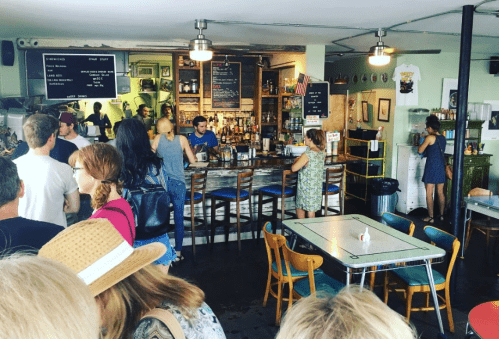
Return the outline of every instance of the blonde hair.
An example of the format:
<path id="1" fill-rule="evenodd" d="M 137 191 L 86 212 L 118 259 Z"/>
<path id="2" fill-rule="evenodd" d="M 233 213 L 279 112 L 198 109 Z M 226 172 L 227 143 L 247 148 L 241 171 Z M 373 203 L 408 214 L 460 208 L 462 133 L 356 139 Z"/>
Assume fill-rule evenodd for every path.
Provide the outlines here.
<path id="1" fill-rule="evenodd" d="M 61 339 L 75 338 L 86 339 L 99 339 L 100 328 L 97 305 L 88 287 L 69 268 L 58 262 L 42 257 L 15 254 L 0 260 L 0 325 L 2 338 L 15 338 L 36 339 L 40 338 Z"/>
<path id="2" fill-rule="evenodd" d="M 121 195 L 123 184 L 119 179 L 121 173 L 122 161 L 121 157 L 115 147 L 108 144 L 100 143 L 95 143 L 74 152 L 70 157 L 69 164 L 74 168 L 76 161 L 80 162 L 89 175 L 96 179 L 101 181 L 92 197 L 91 204 L 94 209 L 99 209 L 108 202 L 109 196 L 111 192 L 111 184 L 115 184 L 118 193 Z"/>
<path id="3" fill-rule="evenodd" d="M 158 133 L 163 134 L 164 134 L 167 139 L 171 141 L 174 139 L 174 127 L 170 120 L 166 117 L 161 117 L 157 122 L 156 128 L 157 128 Z"/>
<path id="4" fill-rule="evenodd" d="M 120 339 L 131 338 L 142 316 L 151 309 L 157 307 L 164 301 L 168 302 L 177 306 L 185 317 L 194 319 L 196 315 L 195 310 L 201 306 L 204 300 L 204 292 L 196 286 L 191 284 L 184 280 L 164 273 L 158 266 L 151 264 L 138 271 L 97 296 L 101 306 L 101 311 L 105 333 L 103 339 Z"/>
<path id="5" fill-rule="evenodd" d="M 388 307 L 373 293 L 365 288 L 361 290 L 359 285 L 349 285 L 344 288 L 335 296 L 327 295 L 311 296 L 300 300 L 287 312 L 276 339 L 387 339 L 412 339 L 417 338 L 415 330 L 408 325 L 403 317 Z"/>

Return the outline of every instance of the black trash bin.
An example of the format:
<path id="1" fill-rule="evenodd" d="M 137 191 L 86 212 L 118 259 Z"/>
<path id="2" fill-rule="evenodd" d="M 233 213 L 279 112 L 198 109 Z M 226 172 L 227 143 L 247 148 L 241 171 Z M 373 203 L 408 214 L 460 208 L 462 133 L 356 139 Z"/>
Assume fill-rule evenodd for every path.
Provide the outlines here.
<path id="1" fill-rule="evenodd" d="M 371 212 L 372 216 L 381 216 L 385 212 L 391 212 L 393 213 L 398 202 L 398 196 L 396 192 L 400 191 L 399 186 L 398 180 L 389 178 L 375 178 L 370 180 L 372 192 L 371 199 Z"/>

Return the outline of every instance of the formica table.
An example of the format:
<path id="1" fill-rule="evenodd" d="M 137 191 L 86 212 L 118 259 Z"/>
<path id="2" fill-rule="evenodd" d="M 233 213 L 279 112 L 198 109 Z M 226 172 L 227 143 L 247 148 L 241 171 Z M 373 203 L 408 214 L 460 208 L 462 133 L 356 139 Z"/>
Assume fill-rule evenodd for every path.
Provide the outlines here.
<path id="1" fill-rule="evenodd" d="M 474 211 L 491 217 L 499 220 L 499 196 L 495 195 L 493 196 L 483 196 L 467 197 L 463 199 L 465 205 L 464 224 L 463 228 L 462 247 L 461 257 L 464 258 L 464 248 L 466 233 L 466 226 L 467 222 L 471 219 L 472 211 Z"/>
<path id="2" fill-rule="evenodd" d="M 471 338 L 474 334 L 480 338 L 487 339 L 497 338 L 499 335 L 499 301 L 491 301 L 493 302 L 488 302 L 475 306 L 470 312 L 468 317 L 468 321 L 466 329 L 466 338 Z"/>
<path id="3" fill-rule="evenodd" d="M 422 265 L 426 267 L 440 331 L 444 333 L 431 266 L 431 259 L 443 260 L 446 251 L 421 240 L 409 236 L 390 227 L 364 216 L 354 214 L 304 219 L 297 219 L 287 220 L 283 222 L 284 227 L 292 232 L 295 241 L 296 235 L 312 244 L 331 258 L 346 268 L 346 284 L 350 284 L 350 274 L 362 274 L 360 285 L 363 286 L 366 271 L 374 266 L 382 266 L 381 270 L 388 270 L 400 268 L 396 263 L 405 263 L 405 267 L 409 266 Z M 367 226 L 370 236 L 370 242 L 363 242 L 358 239 L 359 234 L 364 232 Z"/>

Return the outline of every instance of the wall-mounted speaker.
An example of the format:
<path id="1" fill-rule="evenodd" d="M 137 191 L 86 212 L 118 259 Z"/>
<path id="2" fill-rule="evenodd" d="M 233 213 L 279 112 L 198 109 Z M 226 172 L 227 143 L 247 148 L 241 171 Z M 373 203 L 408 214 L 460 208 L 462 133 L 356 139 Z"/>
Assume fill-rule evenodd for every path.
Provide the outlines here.
<path id="1" fill-rule="evenodd" d="M 498 74 L 499 72 L 499 57 L 493 56 L 490 58 L 491 60 L 489 63 L 489 73 L 492 74 Z"/>
<path id="2" fill-rule="evenodd" d="M 14 65 L 15 55 L 15 51 L 13 42 L 9 40 L 2 40 L 1 49 L 1 53 L 2 65 L 7 66 L 12 66 Z"/>

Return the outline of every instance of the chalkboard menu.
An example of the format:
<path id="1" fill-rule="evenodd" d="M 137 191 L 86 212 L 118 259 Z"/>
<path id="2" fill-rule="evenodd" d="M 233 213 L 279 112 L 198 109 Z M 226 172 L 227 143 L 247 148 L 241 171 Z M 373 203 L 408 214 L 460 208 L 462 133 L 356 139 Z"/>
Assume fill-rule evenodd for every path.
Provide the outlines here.
<path id="1" fill-rule="evenodd" d="M 241 103 L 241 63 L 239 62 L 229 63 L 229 67 L 225 66 L 223 62 L 212 62 L 212 81 L 211 85 L 212 95 L 212 108 L 235 109 L 240 109 Z"/>
<path id="2" fill-rule="evenodd" d="M 115 55 L 107 54 L 62 54 L 44 53 L 43 57 L 46 94 L 48 100 L 81 99 L 113 99 L 117 97 L 116 69 L 115 59 Z"/>
<path id="3" fill-rule="evenodd" d="M 314 82 L 312 83 L 308 83 L 306 94 L 303 101 L 303 105 L 304 119 L 308 116 L 319 116 L 319 118 L 327 118 L 329 111 L 329 82 Z"/>

